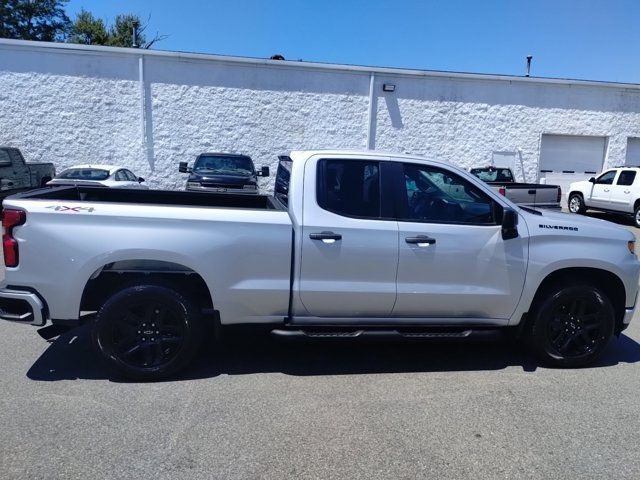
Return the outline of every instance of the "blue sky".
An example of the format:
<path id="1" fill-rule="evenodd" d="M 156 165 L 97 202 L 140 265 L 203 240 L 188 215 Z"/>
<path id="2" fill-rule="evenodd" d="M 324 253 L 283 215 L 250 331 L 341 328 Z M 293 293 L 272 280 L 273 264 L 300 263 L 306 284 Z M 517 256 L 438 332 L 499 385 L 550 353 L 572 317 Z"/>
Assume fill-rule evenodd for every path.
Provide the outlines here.
<path id="1" fill-rule="evenodd" d="M 148 33 L 168 34 L 168 38 L 153 48 L 159 49 L 256 57 L 268 57 L 276 53 L 284 55 L 286 59 L 337 63 L 470 72 L 520 75 L 524 73 L 526 54 L 533 55 L 532 76 L 538 76 L 640 83 L 640 0 L 268 0 L 70 0 L 67 10 L 72 19 L 82 7 L 109 21 L 118 13 L 135 13 L 145 20 L 150 16 Z"/>

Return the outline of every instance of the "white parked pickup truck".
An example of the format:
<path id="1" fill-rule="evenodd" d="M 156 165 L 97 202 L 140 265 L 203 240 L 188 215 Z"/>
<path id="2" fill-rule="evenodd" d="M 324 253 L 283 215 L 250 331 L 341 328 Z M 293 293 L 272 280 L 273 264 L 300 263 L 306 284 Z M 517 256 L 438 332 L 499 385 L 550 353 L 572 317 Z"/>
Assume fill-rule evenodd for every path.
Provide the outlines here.
<path id="1" fill-rule="evenodd" d="M 592 177 L 587 181 L 574 182 L 570 186 L 568 201 L 569 212 L 582 214 L 588 209 L 592 209 L 632 216 L 635 226 L 640 228 L 640 174 L 640 167 L 617 167 L 605 171 L 596 178 Z"/>
<path id="2" fill-rule="evenodd" d="M 634 236 L 625 229 L 600 220 L 517 207 L 474 176 L 456 167 L 422 158 L 365 151 L 309 151 L 280 157 L 274 196 L 223 195 L 182 192 L 53 187 L 15 196 L 4 200 L 3 238 L 6 278 L 0 292 L 1 318 L 54 329 L 91 321 L 93 347 L 106 362 L 127 377 L 152 380 L 174 374 L 193 358 L 207 324 L 268 324 L 277 336 L 336 340 L 370 336 L 404 338 L 465 338 L 509 331 L 528 342 L 544 363 L 573 368 L 593 361 L 630 322 L 636 301 L 640 264 L 634 252 Z"/>

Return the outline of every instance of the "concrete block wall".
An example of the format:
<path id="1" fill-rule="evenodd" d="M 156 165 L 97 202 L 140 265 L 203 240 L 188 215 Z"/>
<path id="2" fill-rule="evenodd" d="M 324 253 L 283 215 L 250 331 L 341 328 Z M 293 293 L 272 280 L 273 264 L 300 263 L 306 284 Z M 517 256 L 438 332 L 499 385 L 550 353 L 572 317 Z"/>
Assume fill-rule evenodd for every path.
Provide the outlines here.
<path id="1" fill-rule="evenodd" d="M 488 164 L 494 151 L 522 151 L 521 167 L 527 181 L 537 180 L 541 134 L 592 135 L 609 137 L 605 166 L 624 163 L 627 137 L 640 137 L 640 86 L 544 80 L 480 75 L 466 75 L 261 60 L 0 40 L 0 144 L 20 147 L 29 161 L 53 161 L 59 170 L 74 164 L 93 162 L 122 164 L 148 180 L 151 187 L 182 189 L 186 178 L 177 172 L 177 164 L 205 151 L 228 151 L 250 154 L 257 165 L 270 165 L 275 172 L 277 155 L 293 149 L 339 148 L 364 149 L 371 131 L 370 143 L 378 150 L 420 154 L 465 167 Z M 370 79 L 374 75 L 372 129 L 369 123 Z M 382 92 L 383 83 L 395 84 L 395 93 Z M 273 176 L 263 184 L 270 187 Z"/>

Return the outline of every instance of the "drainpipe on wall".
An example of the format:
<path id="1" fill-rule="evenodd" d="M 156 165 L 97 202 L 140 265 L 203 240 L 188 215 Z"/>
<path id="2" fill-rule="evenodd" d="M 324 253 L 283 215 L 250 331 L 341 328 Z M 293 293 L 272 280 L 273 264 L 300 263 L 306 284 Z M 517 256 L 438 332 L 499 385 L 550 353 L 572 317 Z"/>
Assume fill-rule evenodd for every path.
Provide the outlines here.
<path id="1" fill-rule="evenodd" d="M 140 101 L 141 115 L 141 126 L 142 144 L 143 148 L 146 152 L 147 161 L 152 171 L 154 170 L 154 154 L 152 130 L 152 123 L 150 97 L 150 92 L 147 91 L 144 72 L 144 56 L 142 55 L 138 58 L 139 74 Z"/>
<path id="2" fill-rule="evenodd" d="M 370 150 L 376 149 L 375 148 L 376 112 L 375 111 L 376 103 L 374 87 L 375 83 L 375 73 L 371 72 L 370 77 L 369 102 L 368 115 L 368 120 L 367 143 L 367 149 Z"/>

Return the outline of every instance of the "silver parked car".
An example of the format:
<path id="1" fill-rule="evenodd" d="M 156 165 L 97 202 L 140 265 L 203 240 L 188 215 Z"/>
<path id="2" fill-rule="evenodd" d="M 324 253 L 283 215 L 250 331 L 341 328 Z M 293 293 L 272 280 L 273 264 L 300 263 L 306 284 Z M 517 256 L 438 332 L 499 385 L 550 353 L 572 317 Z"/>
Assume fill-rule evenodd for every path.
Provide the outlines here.
<path id="1" fill-rule="evenodd" d="M 46 185 L 74 185 L 101 186 L 113 188 L 125 188 L 148 189 L 147 185 L 141 185 L 145 180 L 141 177 L 137 176 L 127 169 L 119 166 L 97 164 L 95 165 L 79 165 L 66 169 L 49 181 Z"/>

